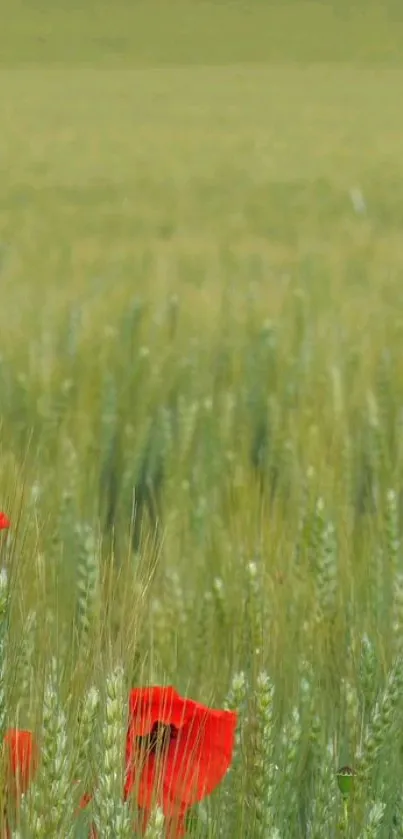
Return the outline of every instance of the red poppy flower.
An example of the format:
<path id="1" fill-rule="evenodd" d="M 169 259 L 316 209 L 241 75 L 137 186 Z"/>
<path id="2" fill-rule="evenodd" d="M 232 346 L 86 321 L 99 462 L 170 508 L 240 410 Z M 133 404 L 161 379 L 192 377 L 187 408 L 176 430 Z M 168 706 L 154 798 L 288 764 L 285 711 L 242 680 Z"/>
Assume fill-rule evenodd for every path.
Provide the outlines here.
<path id="1" fill-rule="evenodd" d="M 39 756 L 37 745 L 30 731 L 15 729 L 11 729 L 6 732 L 4 739 L 5 753 L 7 762 L 8 776 L 8 788 L 9 792 L 15 799 L 19 795 L 26 792 L 30 782 L 37 768 Z"/>
<path id="2" fill-rule="evenodd" d="M 126 769 L 125 798 L 134 793 L 142 818 L 140 829 L 145 830 L 151 810 L 156 805 L 161 806 L 166 818 L 166 835 L 171 839 L 184 835 L 186 810 L 211 793 L 223 779 L 232 761 L 237 714 L 233 712 L 211 709 L 192 700 L 181 697 L 172 687 L 156 687 L 133 689 L 130 695 L 130 709 L 129 724 L 126 742 Z"/>
<path id="3" fill-rule="evenodd" d="M 0 530 L 7 529 L 10 527 L 10 521 L 6 514 L 5 513 L 0 511 Z"/>
<path id="4" fill-rule="evenodd" d="M 10 811 L 14 813 L 18 810 L 20 795 L 26 792 L 38 765 L 38 748 L 30 731 L 15 729 L 9 729 L 4 736 L 3 751 L 6 762 L 5 769 L 5 774 L 7 798 L 4 809 L 3 834 L 6 839 L 10 839 L 12 834 L 8 822 Z"/>

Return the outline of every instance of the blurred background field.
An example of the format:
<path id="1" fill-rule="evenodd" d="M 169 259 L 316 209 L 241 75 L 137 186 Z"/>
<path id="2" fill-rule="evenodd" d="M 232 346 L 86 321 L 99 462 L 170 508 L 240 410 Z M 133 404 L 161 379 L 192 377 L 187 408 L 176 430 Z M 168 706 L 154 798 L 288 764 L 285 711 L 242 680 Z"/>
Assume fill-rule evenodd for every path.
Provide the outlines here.
<path id="1" fill-rule="evenodd" d="M 42 601 L 57 614 L 58 632 L 39 634 L 39 659 L 75 636 L 77 573 L 99 543 L 103 587 L 97 615 L 104 631 L 86 675 L 122 657 L 134 679 L 168 680 L 203 701 L 222 702 L 234 676 L 242 670 L 253 690 L 259 671 L 267 672 L 275 685 L 277 727 L 301 700 L 301 672 L 311 696 L 294 771 L 295 813 L 284 815 L 289 788 L 281 786 L 281 836 L 333 835 L 329 823 L 322 834 L 309 833 L 306 790 L 310 782 L 313 720 L 320 754 L 332 743 L 332 766 L 352 762 L 372 704 L 399 649 L 402 612 L 400 524 L 403 457 L 403 237 L 403 14 L 399 3 L 369 4 L 151 2 L 100 4 L 93 0 L 81 8 L 66 2 L 2 4 L 0 38 L 0 504 L 15 522 L 12 551 L 16 590 L 15 634 Z M 402 777 L 398 735 L 375 775 L 387 808 L 378 836 L 390 836 Z M 367 695 L 360 680 L 368 643 L 373 654 Z M 392 761 L 397 770 L 385 794 L 383 769 Z M 402 710 L 395 709 L 394 725 L 398 731 Z"/>

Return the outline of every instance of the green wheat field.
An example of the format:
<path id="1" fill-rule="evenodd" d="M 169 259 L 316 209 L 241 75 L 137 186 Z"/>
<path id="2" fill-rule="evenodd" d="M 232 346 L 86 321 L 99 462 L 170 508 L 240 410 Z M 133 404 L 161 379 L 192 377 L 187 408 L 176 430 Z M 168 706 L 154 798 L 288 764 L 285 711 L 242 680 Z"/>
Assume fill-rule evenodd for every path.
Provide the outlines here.
<path id="1" fill-rule="evenodd" d="M 99 839 L 124 839 L 135 834 L 122 793 L 129 688 L 167 684 L 202 704 L 239 713 L 230 771 L 213 792 L 187 812 L 187 836 L 204 839 L 403 839 L 403 11 L 401 2 L 368 3 L 247 0 L 125 0 L 73 3 L 68 0 L 0 0 L 0 507 L 12 524 L 0 533 L 0 736 L 10 729 L 29 729 L 39 744 L 40 765 L 25 795 L 11 795 L 3 749 L 0 839 L 85 839 L 95 823 Z M 146 839 L 184 835 L 170 832 L 153 811 Z M 87 808 L 78 807 L 81 794 L 96 791 Z"/>

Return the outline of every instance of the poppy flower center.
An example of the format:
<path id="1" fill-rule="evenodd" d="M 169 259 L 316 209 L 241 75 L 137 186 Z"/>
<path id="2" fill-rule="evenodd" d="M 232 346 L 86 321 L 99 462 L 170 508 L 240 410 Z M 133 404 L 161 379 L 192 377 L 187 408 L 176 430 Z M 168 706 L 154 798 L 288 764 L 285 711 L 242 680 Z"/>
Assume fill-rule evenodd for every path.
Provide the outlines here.
<path id="1" fill-rule="evenodd" d="M 136 740 L 139 751 L 149 754 L 161 753 L 166 751 L 172 741 L 176 739 L 179 730 L 174 725 L 167 725 L 157 722 L 154 723 L 150 732 L 146 735 L 137 737 Z"/>

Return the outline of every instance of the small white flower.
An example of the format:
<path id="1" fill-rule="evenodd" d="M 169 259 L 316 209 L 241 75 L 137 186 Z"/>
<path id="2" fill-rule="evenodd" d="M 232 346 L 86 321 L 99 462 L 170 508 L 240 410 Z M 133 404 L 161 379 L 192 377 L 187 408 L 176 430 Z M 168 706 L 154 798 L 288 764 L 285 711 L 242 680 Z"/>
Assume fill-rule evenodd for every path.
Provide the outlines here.
<path id="1" fill-rule="evenodd" d="M 248 569 L 249 575 L 252 579 L 255 579 L 257 575 L 257 565 L 255 562 L 251 561 L 248 565 Z"/>
<path id="2" fill-rule="evenodd" d="M 0 570 L 0 593 L 2 594 L 7 590 L 8 582 L 8 578 L 7 569 L 3 566 Z"/>
<path id="3" fill-rule="evenodd" d="M 214 579 L 213 584 L 213 589 L 218 595 L 222 594 L 222 593 L 224 589 L 224 584 L 222 579 L 218 577 Z"/>
<path id="4" fill-rule="evenodd" d="M 35 481 L 32 486 L 31 489 L 30 496 L 31 500 L 34 505 L 37 504 L 40 498 L 42 493 L 42 489 L 38 481 Z"/>
<path id="5" fill-rule="evenodd" d="M 367 209 L 367 205 L 363 193 L 359 187 L 355 187 L 350 189 L 350 197 L 352 205 L 354 210 L 358 215 L 362 215 L 366 213 Z"/>

